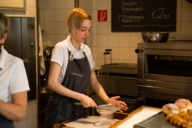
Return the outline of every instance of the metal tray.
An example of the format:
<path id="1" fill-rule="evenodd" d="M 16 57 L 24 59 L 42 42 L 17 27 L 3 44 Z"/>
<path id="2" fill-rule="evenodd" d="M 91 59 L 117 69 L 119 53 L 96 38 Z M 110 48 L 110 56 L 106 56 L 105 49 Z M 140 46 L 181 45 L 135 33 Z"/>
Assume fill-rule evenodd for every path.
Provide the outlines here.
<path id="1" fill-rule="evenodd" d="M 161 112 L 158 113 L 142 121 L 137 124 L 134 125 L 133 128 L 179 128 L 175 126 L 166 121 L 166 116 Z"/>

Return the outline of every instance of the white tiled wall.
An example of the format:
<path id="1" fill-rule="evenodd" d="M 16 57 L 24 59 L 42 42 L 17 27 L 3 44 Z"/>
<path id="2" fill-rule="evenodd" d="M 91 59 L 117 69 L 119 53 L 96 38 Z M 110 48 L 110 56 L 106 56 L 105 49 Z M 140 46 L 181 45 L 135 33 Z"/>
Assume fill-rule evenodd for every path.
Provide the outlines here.
<path id="1" fill-rule="evenodd" d="M 29 101 L 28 104 L 27 114 L 25 118 L 22 122 L 15 122 L 15 128 L 37 128 L 37 100 L 31 100 L 33 101 Z M 9 16 L 20 17 L 34 17 L 36 22 L 36 0 L 26 0 L 26 10 L 1 10 L 0 8 L 0 12 L 2 12 Z M 36 41 L 37 43 L 37 35 L 35 32 Z M 37 49 L 36 52 L 37 54 Z"/>
<path id="2" fill-rule="evenodd" d="M 130 32 L 125 33 L 117 32 L 111 32 L 111 0 L 79 0 L 79 7 L 80 7 L 88 11 L 92 16 L 92 22 L 93 28 L 91 34 L 86 43 L 92 50 L 93 55 L 95 63 L 96 63 L 96 67 L 100 68 L 100 65 L 104 64 L 104 58 L 103 53 L 106 48 L 112 49 L 112 62 L 122 62 L 137 63 L 137 54 L 133 51 L 137 48 L 137 43 L 142 41 L 141 32 L 134 32 L 136 33 Z M 54 46 L 58 41 L 65 39 L 68 34 L 66 30 L 65 20 L 68 13 L 74 6 L 74 0 L 55 0 L 54 2 L 50 0 L 46 1 L 48 2 L 46 7 L 44 11 L 49 14 L 49 18 L 47 18 L 47 21 L 42 20 L 42 25 L 45 25 L 44 45 L 50 45 Z M 177 0 L 177 28 L 176 32 L 170 33 L 170 37 L 192 37 L 192 23 L 192 17 L 189 15 L 192 11 L 192 4 L 187 3 L 185 0 Z M 97 14 L 98 10 L 107 10 L 108 14 L 108 22 L 97 22 Z M 108 56 L 107 63 L 111 62 L 110 61 Z M 56 19 L 49 19 L 54 17 Z M 54 12 L 55 16 L 52 14 Z M 44 1 L 46 0 L 39 0 Z"/>

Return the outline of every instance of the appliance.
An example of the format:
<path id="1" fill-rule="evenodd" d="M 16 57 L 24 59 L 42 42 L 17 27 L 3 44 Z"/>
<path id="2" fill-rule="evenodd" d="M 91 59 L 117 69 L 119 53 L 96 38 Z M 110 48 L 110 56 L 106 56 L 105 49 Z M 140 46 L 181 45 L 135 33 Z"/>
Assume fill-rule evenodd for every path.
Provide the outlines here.
<path id="1" fill-rule="evenodd" d="M 158 107 L 162 107 L 162 105 L 168 102 L 174 102 L 176 99 L 181 98 L 186 98 L 190 100 L 192 100 L 192 41 L 182 40 L 184 41 L 169 41 L 166 43 L 140 43 L 139 42 L 138 47 L 135 51 L 138 55 L 138 71 L 137 77 L 138 81 L 138 90 L 145 93 L 146 104 L 151 103 L 150 105 L 154 105 L 156 101 L 157 108 Z"/>
<path id="2" fill-rule="evenodd" d="M 10 17 L 11 25 L 11 31 L 7 39 L 4 44 L 5 49 L 11 54 L 20 58 L 23 59 L 29 83 L 30 89 L 30 90 L 28 93 L 28 100 L 31 100 L 36 99 L 36 63 L 35 44 L 36 46 L 35 39 L 35 29 L 34 18 L 30 18 L 14 17 Z"/>
<path id="3" fill-rule="evenodd" d="M 49 71 L 50 63 L 51 55 L 53 47 L 47 47 L 43 49 L 44 56 L 44 60 L 46 72 L 45 71 L 44 75 L 40 75 L 39 80 L 40 82 L 38 92 L 38 98 L 39 96 L 38 101 L 38 128 L 44 128 L 44 124 L 45 118 L 48 102 L 49 97 L 51 92 L 52 91 L 47 88 L 47 82 Z"/>
<path id="4" fill-rule="evenodd" d="M 125 63 L 109 63 L 111 64 L 106 64 L 102 65 L 100 69 L 96 70 L 96 75 L 98 80 L 101 84 L 108 96 L 110 97 L 119 95 L 120 97 L 119 101 L 120 100 L 124 101 L 128 106 L 130 108 L 124 113 L 129 113 L 131 112 L 143 104 L 143 102 L 142 93 L 138 92 L 137 83 L 137 64 Z M 97 105 L 104 104 L 104 102 L 92 91 L 90 95 L 92 98 L 97 104 Z M 95 113 L 94 108 L 92 111 L 92 115 L 96 114 Z"/>

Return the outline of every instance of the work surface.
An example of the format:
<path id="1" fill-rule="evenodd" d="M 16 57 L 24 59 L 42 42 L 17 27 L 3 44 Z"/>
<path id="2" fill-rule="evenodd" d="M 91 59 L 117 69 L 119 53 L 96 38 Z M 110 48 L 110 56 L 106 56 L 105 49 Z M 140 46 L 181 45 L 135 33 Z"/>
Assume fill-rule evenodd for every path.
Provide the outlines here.
<path id="1" fill-rule="evenodd" d="M 115 113 L 114 119 L 113 122 L 111 122 L 104 120 L 103 123 L 101 122 L 102 118 L 97 116 L 98 117 L 92 116 L 88 116 L 88 118 L 81 118 L 77 120 L 67 121 L 60 123 L 54 125 L 54 128 L 75 128 L 73 127 L 83 128 L 87 127 L 92 128 L 106 127 L 111 128 L 133 128 L 134 125 L 139 123 L 148 118 L 160 112 L 161 110 L 161 108 L 158 108 L 146 106 L 141 106 L 141 107 L 137 109 L 128 115 L 123 113 Z"/>

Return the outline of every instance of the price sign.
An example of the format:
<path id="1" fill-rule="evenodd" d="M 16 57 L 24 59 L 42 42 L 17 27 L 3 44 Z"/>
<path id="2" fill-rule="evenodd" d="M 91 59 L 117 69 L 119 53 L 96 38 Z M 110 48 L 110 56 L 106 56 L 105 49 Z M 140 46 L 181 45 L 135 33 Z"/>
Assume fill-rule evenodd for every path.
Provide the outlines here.
<path id="1" fill-rule="evenodd" d="M 176 30 L 176 14 L 177 0 L 166 0 L 168 1 L 160 0 L 112 0 L 111 10 L 112 32 L 175 32 Z"/>

